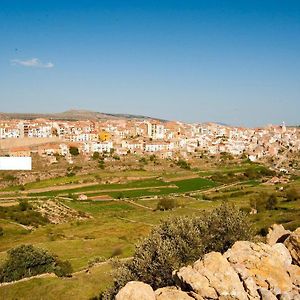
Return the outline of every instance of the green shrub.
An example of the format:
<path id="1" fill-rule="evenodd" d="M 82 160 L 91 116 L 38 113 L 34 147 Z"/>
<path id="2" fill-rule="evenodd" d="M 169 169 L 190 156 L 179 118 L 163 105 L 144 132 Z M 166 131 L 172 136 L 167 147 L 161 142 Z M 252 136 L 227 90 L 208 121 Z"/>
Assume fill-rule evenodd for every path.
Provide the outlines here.
<path id="1" fill-rule="evenodd" d="M 70 146 L 69 150 L 70 154 L 74 156 L 78 156 L 79 154 L 79 149 L 77 148 L 78 147 Z"/>
<path id="2" fill-rule="evenodd" d="M 182 159 L 179 159 L 176 164 L 181 168 L 189 170 L 191 167 L 189 163 Z"/>
<path id="3" fill-rule="evenodd" d="M 259 193 L 257 196 L 253 197 L 250 201 L 250 207 L 257 210 L 257 212 L 262 212 L 266 210 L 271 210 L 275 209 L 278 202 L 277 197 L 274 193 L 270 195 L 266 193 Z"/>
<path id="4" fill-rule="evenodd" d="M 277 196 L 275 194 L 271 194 L 267 199 L 266 205 L 266 209 L 269 210 L 273 210 L 275 209 L 277 204 L 278 204 Z"/>
<path id="5" fill-rule="evenodd" d="M 153 229 L 149 236 L 140 242 L 137 246 L 132 260 L 121 265 L 116 272 L 113 287 L 100 295 L 100 299 L 113 299 L 117 293 L 128 281 L 139 280 L 149 284 L 155 289 L 166 286 L 175 284 L 172 277 L 172 271 L 182 266 L 195 261 L 200 258 L 206 253 L 213 251 L 219 251 L 223 253 L 237 240 L 248 240 L 252 238 L 252 231 L 246 215 L 234 207 L 224 203 L 221 207 L 215 209 L 211 212 L 197 216 L 177 217 L 169 218 Z"/>
<path id="6" fill-rule="evenodd" d="M 55 274 L 59 277 L 70 277 L 72 275 L 73 269 L 70 262 L 66 260 L 64 261 L 57 259 L 56 258 L 56 263 L 53 270 Z"/>
<path id="7" fill-rule="evenodd" d="M 175 199 L 169 198 L 163 198 L 162 200 L 161 198 L 157 204 L 157 208 L 155 209 L 163 211 L 168 210 L 175 209 L 173 208 L 177 207 L 177 203 Z"/>
<path id="8" fill-rule="evenodd" d="M 139 162 L 142 164 L 146 165 L 148 163 L 146 158 L 144 157 L 143 157 L 139 159 Z"/>
<path id="9" fill-rule="evenodd" d="M 94 160 L 98 160 L 100 156 L 99 151 L 98 153 L 97 151 L 93 153 L 92 157 Z"/>
<path id="10" fill-rule="evenodd" d="M 0 269 L 0 282 L 8 282 L 22 279 L 23 278 L 45 273 L 53 272 L 59 276 L 65 276 L 71 274 L 72 268 L 69 262 L 65 261 L 61 261 L 52 254 L 42 249 L 36 248 L 31 245 L 22 245 L 8 251 L 8 258 L 5 262 Z"/>
<path id="11" fill-rule="evenodd" d="M 27 200 L 20 200 L 19 205 L 7 207 L 1 207 L 0 205 L 0 218 L 5 219 L 9 219 L 24 225 L 28 226 L 28 225 L 36 227 L 49 223 L 49 221 L 47 217 L 43 216 L 40 212 L 36 211 L 34 211 L 32 207 L 28 202 Z"/>
<path id="12" fill-rule="evenodd" d="M 32 209 L 31 205 L 29 204 L 27 200 L 23 200 L 19 202 L 19 209 L 22 211 L 24 211 Z"/>

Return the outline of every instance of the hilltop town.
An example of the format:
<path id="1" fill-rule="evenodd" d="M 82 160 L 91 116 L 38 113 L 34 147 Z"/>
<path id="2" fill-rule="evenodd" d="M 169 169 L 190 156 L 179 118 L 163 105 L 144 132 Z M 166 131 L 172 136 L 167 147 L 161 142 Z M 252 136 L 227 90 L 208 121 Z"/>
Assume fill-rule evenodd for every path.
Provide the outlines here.
<path id="1" fill-rule="evenodd" d="M 102 153 L 113 153 L 119 156 L 125 156 L 129 154 L 146 155 L 153 155 L 162 159 L 176 159 L 183 158 L 187 160 L 192 156 L 207 154 L 212 156 L 227 153 L 233 156 L 246 156 L 253 162 L 267 160 L 272 168 L 287 172 L 298 166 L 288 163 L 287 158 L 300 150 L 300 129 L 296 127 L 288 127 L 284 124 L 275 126 L 271 125 L 261 128 L 248 128 L 228 126 L 215 123 L 192 124 L 175 121 L 163 121 L 152 119 L 142 119 L 116 118 L 105 120 L 56 120 L 39 118 L 31 120 L 16 119 L 8 120 L 0 120 L 0 150 L 2 155 L 17 156 L 29 156 L 35 153 L 43 157 L 47 157 L 52 164 L 56 162 L 56 155 L 64 156 L 69 163 L 73 163 L 71 148 L 84 156 L 92 156 L 95 152 Z"/>

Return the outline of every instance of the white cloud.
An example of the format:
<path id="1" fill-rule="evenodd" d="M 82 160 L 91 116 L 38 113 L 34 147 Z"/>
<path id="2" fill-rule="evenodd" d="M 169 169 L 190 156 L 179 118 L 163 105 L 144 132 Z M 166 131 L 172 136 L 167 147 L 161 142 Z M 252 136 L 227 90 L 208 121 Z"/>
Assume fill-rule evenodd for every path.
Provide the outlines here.
<path id="1" fill-rule="evenodd" d="M 20 65 L 25 67 L 42 68 L 53 68 L 54 66 L 55 65 L 51 62 L 43 63 L 37 58 L 31 58 L 33 59 L 23 60 L 15 59 L 11 60 L 12 65 Z"/>

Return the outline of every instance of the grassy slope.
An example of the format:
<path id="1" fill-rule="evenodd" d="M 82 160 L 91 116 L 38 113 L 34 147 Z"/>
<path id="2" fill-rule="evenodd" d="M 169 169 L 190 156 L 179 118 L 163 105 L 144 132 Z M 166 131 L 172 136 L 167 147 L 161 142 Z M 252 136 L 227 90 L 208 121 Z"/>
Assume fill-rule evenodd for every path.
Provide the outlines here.
<path id="1" fill-rule="evenodd" d="M 76 271 L 83 269 L 91 258 L 99 256 L 107 258 L 111 257 L 116 248 L 122 249 L 122 257 L 132 256 L 134 245 L 140 237 L 145 236 L 151 229 L 152 225 L 158 224 L 160 220 L 175 215 L 186 215 L 197 214 L 204 210 L 209 210 L 221 203 L 221 199 L 209 201 L 183 196 L 176 198 L 181 206 L 173 211 L 151 211 L 120 201 L 94 202 L 66 201 L 66 204 L 76 209 L 84 211 L 92 215 L 93 219 L 82 222 L 74 222 L 65 224 L 44 226 L 30 233 L 18 225 L 12 224 L 5 220 L 0 220 L 0 225 L 4 228 L 5 234 L 0 240 L 0 260 L 4 260 L 7 250 L 22 243 L 31 243 L 37 246 L 54 251 L 61 259 L 69 259 Z M 93 268 L 91 274 L 82 273 L 70 279 L 47 278 L 18 283 L 0 288 L 0 299 L 64 299 L 68 298 L 87 299 L 96 294 L 110 282 L 108 274 L 109 265 Z M 300 199 L 296 202 L 285 202 L 283 198 L 279 198 L 278 210 L 264 212 L 251 216 L 255 223 L 257 230 L 263 227 L 267 227 L 273 223 L 282 223 L 292 229 L 300 225 Z M 248 207 L 250 198 L 256 193 L 262 191 L 275 192 L 275 187 L 259 185 L 254 181 L 244 185 L 242 190 L 238 187 L 232 187 L 220 192 L 212 192 L 210 196 L 224 195 L 232 202 L 241 207 Z M 174 182 L 179 187 L 175 191 L 187 192 L 199 187 L 199 182 L 203 182 L 196 178 Z M 155 208 L 158 200 L 135 200 L 141 204 Z M 296 188 L 300 190 L 300 180 L 293 183 Z M 244 194 L 239 194 L 241 190 Z"/>

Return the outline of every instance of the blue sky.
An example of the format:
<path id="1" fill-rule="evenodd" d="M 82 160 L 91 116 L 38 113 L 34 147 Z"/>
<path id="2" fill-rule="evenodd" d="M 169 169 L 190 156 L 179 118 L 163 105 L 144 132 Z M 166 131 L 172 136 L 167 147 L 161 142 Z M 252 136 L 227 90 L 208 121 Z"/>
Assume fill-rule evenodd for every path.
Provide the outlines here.
<path id="1" fill-rule="evenodd" d="M 188 0 L 92 1 L 64 1 L 0 0 L 0 112 L 58 112 L 70 109 L 85 109 L 113 113 L 131 113 L 192 122 L 215 121 L 239 125 L 256 126 L 274 123 L 300 124 L 300 1 L 253 0 L 243 1 Z"/>

